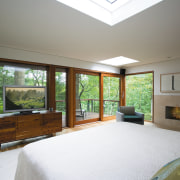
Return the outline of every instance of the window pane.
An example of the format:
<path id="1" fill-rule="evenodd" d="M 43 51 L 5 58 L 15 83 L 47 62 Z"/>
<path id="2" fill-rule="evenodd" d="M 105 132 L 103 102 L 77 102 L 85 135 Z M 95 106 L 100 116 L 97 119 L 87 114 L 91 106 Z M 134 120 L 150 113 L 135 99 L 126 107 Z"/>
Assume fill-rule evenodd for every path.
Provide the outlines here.
<path id="1" fill-rule="evenodd" d="M 3 86 L 6 85 L 18 85 L 37 86 L 46 86 L 47 80 L 47 72 L 45 68 L 43 66 L 42 68 L 39 66 L 31 66 L 24 64 L 17 64 L 9 63 L 1 62 L 0 65 L 0 113 L 3 113 Z"/>
<path id="2" fill-rule="evenodd" d="M 144 74 L 132 75 L 126 76 L 126 105 L 128 106 L 132 105 L 136 107 L 135 108 L 136 112 L 139 112 L 144 113 L 145 117 L 145 121 L 146 120 L 152 121 L 152 113 L 153 95 L 153 74 L 151 73 L 148 73 Z"/>
<path id="3" fill-rule="evenodd" d="M 77 121 L 82 120 L 92 119 L 95 118 L 99 118 L 99 76 L 82 74 L 76 74 L 76 119 Z"/>
<path id="4" fill-rule="evenodd" d="M 103 79 L 103 107 L 104 117 L 109 116 L 115 115 L 119 105 L 119 96 L 120 82 L 120 78 L 116 77 L 106 77 L 106 75 Z"/>
<path id="5" fill-rule="evenodd" d="M 65 127 L 66 127 L 66 72 L 63 72 L 63 69 L 56 69 L 56 110 L 61 111 L 62 113 L 62 126 Z"/>

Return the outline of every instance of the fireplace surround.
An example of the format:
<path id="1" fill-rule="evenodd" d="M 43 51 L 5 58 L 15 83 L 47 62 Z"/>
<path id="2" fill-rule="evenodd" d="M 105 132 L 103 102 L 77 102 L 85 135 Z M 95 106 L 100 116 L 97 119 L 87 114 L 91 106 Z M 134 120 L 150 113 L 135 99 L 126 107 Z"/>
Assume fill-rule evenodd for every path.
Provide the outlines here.
<path id="1" fill-rule="evenodd" d="M 180 120 L 180 107 L 166 106 L 165 109 L 165 115 L 166 119 L 169 119 Z"/>

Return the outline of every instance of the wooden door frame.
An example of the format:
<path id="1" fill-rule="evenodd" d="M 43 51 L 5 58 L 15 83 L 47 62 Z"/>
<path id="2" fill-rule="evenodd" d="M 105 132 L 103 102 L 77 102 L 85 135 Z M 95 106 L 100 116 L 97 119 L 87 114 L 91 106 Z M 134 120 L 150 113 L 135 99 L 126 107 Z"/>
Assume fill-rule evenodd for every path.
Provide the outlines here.
<path id="1" fill-rule="evenodd" d="M 95 118 L 86 120 L 76 121 L 76 74 L 83 74 L 90 75 L 99 76 L 99 86 L 100 88 L 100 74 L 99 72 L 95 72 L 90 70 L 78 69 L 74 68 L 73 83 L 73 87 L 74 91 L 73 96 L 74 96 L 73 100 L 74 98 L 73 115 L 73 119 L 74 119 L 73 123 L 74 125 L 78 125 L 86 123 L 95 122 L 100 120 L 100 115 L 99 118 Z M 100 98 L 101 94 L 100 93 L 101 93 L 101 89 L 99 88 L 99 102 L 100 102 L 99 104 L 101 105 Z M 99 116 L 101 113 L 101 109 L 99 106 Z"/>
<path id="2" fill-rule="evenodd" d="M 103 95 L 103 83 L 104 77 L 115 77 L 120 78 L 120 81 L 119 86 L 120 84 L 119 91 L 119 101 L 121 106 L 123 102 L 122 101 L 122 94 L 124 94 L 124 87 L 123 89 L 124 85 L 123 86 L 124 79 L 123 81 L 124 77 L 124 76 L 120 74 L 103 73 L 101 75 L 102 81 L 101 92 L 101 96 L 102 100 L 101 98 L 102 103 L 101 110 L 102 114 L 101 112 L 101 120 L 104 121 L 111 120 L 116 118 L 116 115 L 105 117 L 102 115 L 104 114 L 103 111 L 103 100 L 104 102 Z"/>

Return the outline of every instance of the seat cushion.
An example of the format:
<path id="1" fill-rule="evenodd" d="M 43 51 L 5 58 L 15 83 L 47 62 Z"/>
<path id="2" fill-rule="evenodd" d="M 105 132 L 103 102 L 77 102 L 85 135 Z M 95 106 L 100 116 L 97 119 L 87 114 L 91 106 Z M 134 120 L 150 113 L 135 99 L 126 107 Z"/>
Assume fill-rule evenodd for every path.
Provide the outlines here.
<path id="1" fill-rule="evenodd" d="M 134 106 L 120 106 L 119 109 L 120 112 L 123 113 L 125 114 L 123 115 L 135 115 L 135 110 Z"/>
<path id="2" fill-rule="evenodd" d="M 124 115 L 124 121 L 126 122 L 130 122 L 139 124 L 143 124 L 143 121 L 141 117 L 136 115 Z"/>
<path id="3" fill-rule="evenodd" d="M 138 118 L 142 119 L 140 116 L 136 115 L 124 115 L 124 118 L 129 119 L 129 118 L 132 119 L 140 119 Z"/>

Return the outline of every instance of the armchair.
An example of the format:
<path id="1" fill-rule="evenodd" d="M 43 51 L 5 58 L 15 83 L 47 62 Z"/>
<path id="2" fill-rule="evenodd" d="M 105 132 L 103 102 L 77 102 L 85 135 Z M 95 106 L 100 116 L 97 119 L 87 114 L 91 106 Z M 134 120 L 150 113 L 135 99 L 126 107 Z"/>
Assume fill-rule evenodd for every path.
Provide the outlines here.
<path id="1" fill-rule="evenodd" d="M 130 122 L 144 125 L 144 115 L 143 113 L 135 112 L 135 110 L 134 106 L 121 106 L 118 109 L 117 113 L 116 111 L 116 120 L 117 122 L 120 121 Z"/>

